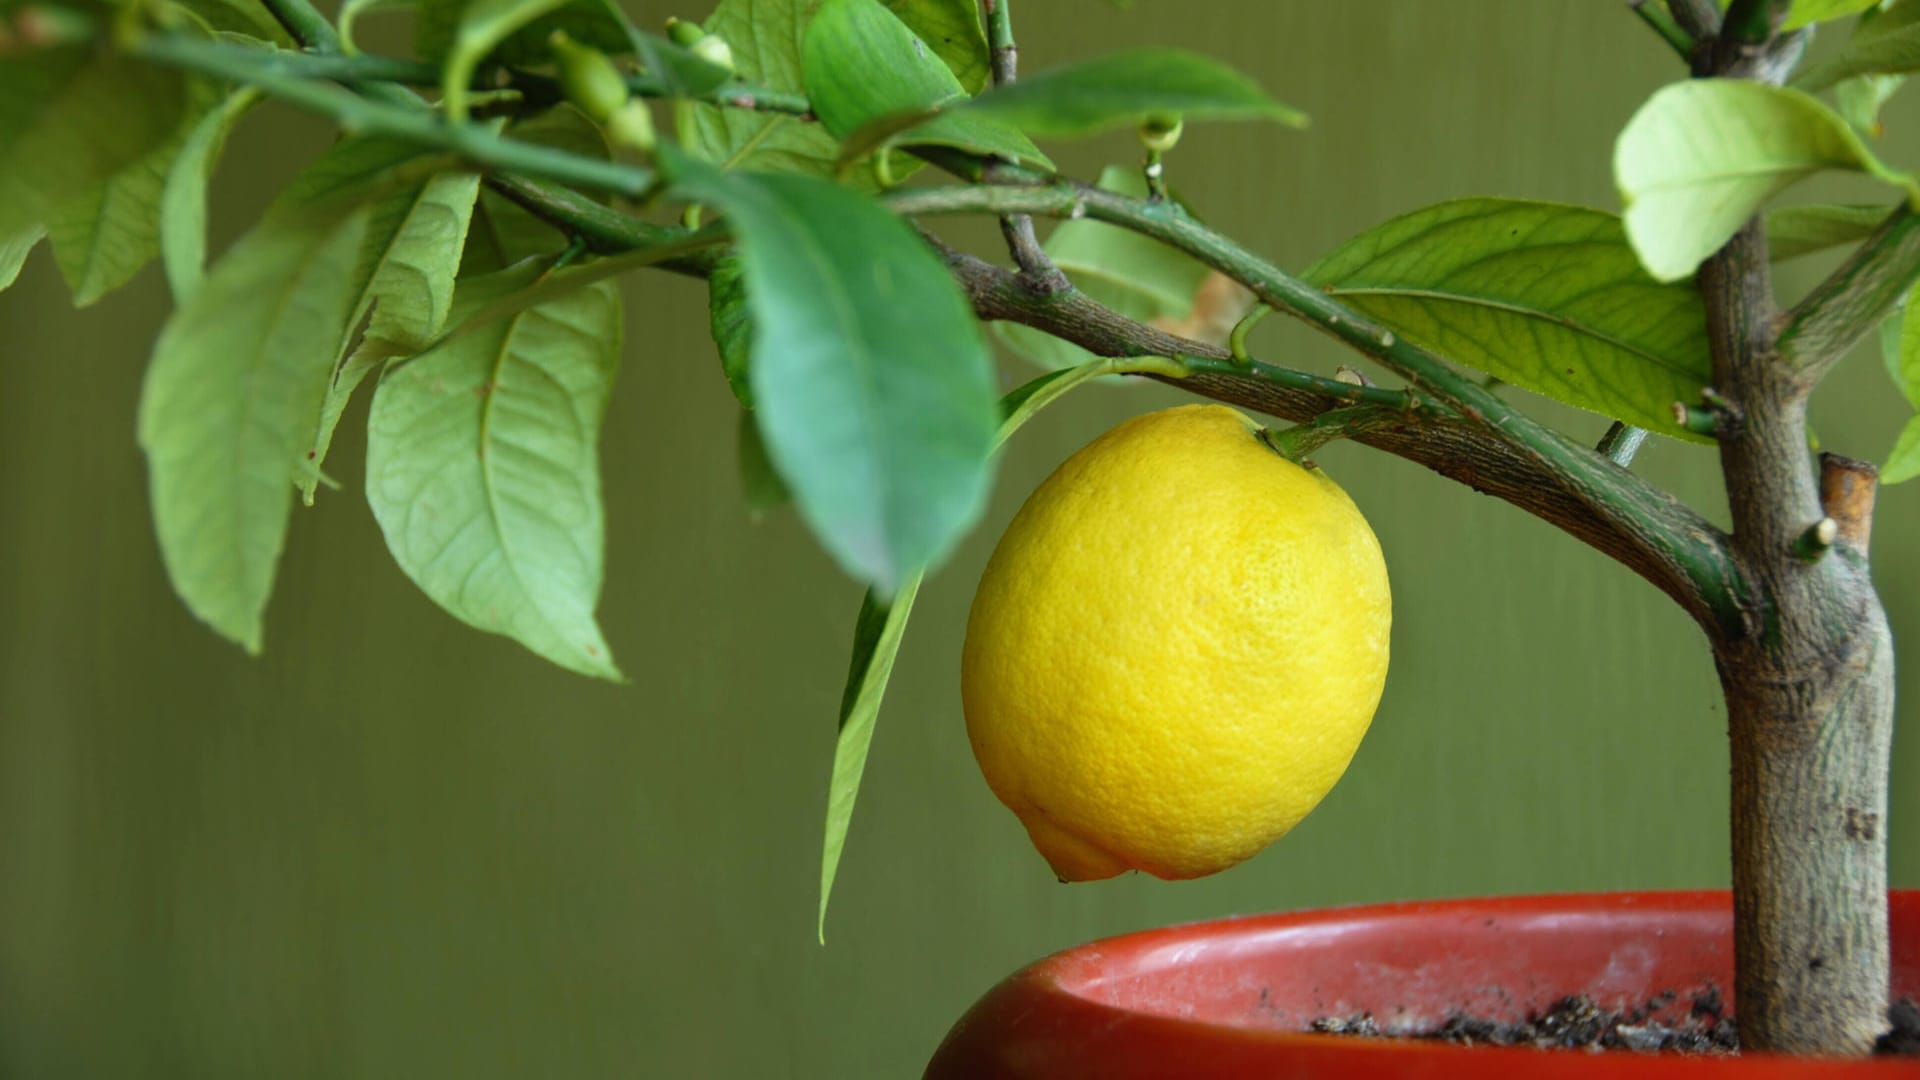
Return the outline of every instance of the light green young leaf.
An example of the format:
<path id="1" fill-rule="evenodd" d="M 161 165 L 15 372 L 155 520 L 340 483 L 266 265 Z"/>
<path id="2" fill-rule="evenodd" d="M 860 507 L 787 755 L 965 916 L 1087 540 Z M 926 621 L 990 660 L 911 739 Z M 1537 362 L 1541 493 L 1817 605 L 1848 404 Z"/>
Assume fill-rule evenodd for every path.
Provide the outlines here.
<path id="1" fill-rule="evenodd" d="M 1395 332 L 1468 366 L 1558 400 L 1675 437 L 1700 439 L 1681 430 L 1668 412 L 1672 401 L 1693 401 L 1712 378 L 1704 306 L 1696 290 L 1686 284 L 1660 285 L 1649 278 L 1627 244 L 1618 219 L 1598 210 L 1540 202 L 1479 198 L 1444 203 L 1394 219 L 1351 241 L 1310 268 L 1304 277 Z"/>
<path id="2" fill-rule="evenodd" d="M 62 202 L 93 187 L 142 158 L 172 137 L 179 128 L 187 102 L 186 79 L 178 72 L 157 68 L 106 48 L 66 47 L 19 52 L 0 62 L 0 236 L 15 235 L 25 228 L 45 223 Z"/>
<path id="3" fill-rule="evenodd" d="M 1614 173 L 1624 201 L 1626 232 L 1647 269 L 1659 280 L 1672 281 L 1689 276 L 1702 261 L 1718 250 L 1767 199 L 1798 180 L 1825 169 L 1862 170 L 1902 189 L 1910 199 L 1920 195 L 1912 179 L 1889 170 L 1868 151 L 1856 133 L 1830 109 L 1805 93 L 1744 80 L 1702 79 L 1668 85 L 1655 93 L 1630 121 L 1615 144 Z"/>
<path id="4" fill-rule="evenodd" d="M 684 149 L 698 159 L 717 164 L 731 163 L 745 170 L 833 175 L 838 154 L 837 140 L 822 125 L 801 123 L 783 114 L 720 107 L 685 101 L 676 103 L 677 126 Z M 804 93 L 801 48 L 810 5 L 809 0 L 723 0 L 703 26 L 729 44 L 739 78 L 783 92 Z"/>
<path id="5" fill-rule="evenodd" d="M 1920 415 L 1908 421 L 1897 438 L 1895 446 L 1880 471 L 1880 481 L 1884 484 L 1896 484 L 1920 475 Z"/>
<path id="6" fill-rule="evenodd" d="M 1854 15 L 1877 5 L 1881 0 L 1792 0 L 1788 13 L 1781 26 L 1782 31 L 1789 31 L 1817 23 L 1830 21 Z"/>
<path id="7" fill-rule="evenodd" d="M 823 0 L 806 32 L 803 47 L 803 73 L 813 110 L 829 131 L 844 140 L 876 121 L 904 114 L 920 113 L 967 100 L 967 92 L 952 71 L 879 0 Z M 1051 162 L 1018 130 L 1006 123 L 960 110 L 940 113 L 891 139 L 879 140 L 903 146 L 934 145 L 1051 168 Z"/>
<path id="8" fill-rule="evenodd" d="M 285 29 L 259 0 L 170 0 L 166 7 L 188 13 L 198 25 L 211 33 L 226 34 L 285 47 L 293 44 Z"/>
<path id="9" fill-rule="evenodd" d="M 36 224 L 24 228 L 9 236 L 0 237 L 0 292 L 9 287 L 16 281 L 25 260 L 33 248 L 44 235 L 44 229 Z"/>
<path id="10" fill-rule="evenodd" d="M 261 98 L 257 91 L 244 88 L 229 95 L 223 102 L 203 114 L 188 131 L 164 179 L 159 204 L 159 245 L 163 267 L 176 305 L 184 305 L 204 278 L 208 186 L 216 163 L 223 151 L 226 138 L 242 115 Z"/>
<path id="11" fill-rule="evenodd" d="M 743 408 L 738 417 L 736 447 L 742 498 L 751 519 L 757 522 L 766 514 L 791 502 L 791 492 L 772 463 L 751 412 Z"/>
<path id="12" fill-rule="evenodd" d="M 890 596 L 909 576 L 943 557 L 982 510 L 990 476 L 989 453 L 995 427 L 993 366 L 970 308 L 940 259 L 908 225 L 868 197 L 811 177 L 722 173 L 663 146 L 662 161 L 683 197 L 719 208 L 733 225 L 753 319 L 750 377 L 756 416 L 772 459 L 793 490 L 799 511 L 830 553 L 854 576 Z"/>
<path id="13" fill-rule="evenodd" d="M 1780 208 L 1766 213 L 1765 218 L 1770 258 L 1774 261 L 1783 261 L 1834 247 L 1863 241 L 1886 219 L 1891 209 L 1883 206 L 1816 205 Z"/>
<path id="14" fill-rule="evenodd" d="M 1208 276 L 1207 267 L 1182 252 L 1118 226 L 1083 218 L 1060 222 L 1048 238 L 1043 249 L 1080 291 L 1115 311 L 1142 322 L 1182 320 L 1192 314 L 1199 289 Z M 1093 359 L 1092 354 L 1076 345 L 1014 322 L 997 322 L 992 331 L 1018 355 L 1044 368 L 1070 368 Z M 1109 166 L 1101 173 L 1099 188 L 1137 197 L 1147 194 L 1139 168 Z"/>
<path id="15" fill-rule="evenodd" d="M 990 79 L 990 54 L 977 0 L 885 0 L 886 6 L 947 65 L 968 95 L 975 94 L 984 89 Z"/>
<path id="16" fill-rule="evenodd" d="M 475 323 L 389 372 L 376 389 L 369 424 L 366 494 L 399 567 L 438 605 L 471 626 L 510 637 L 559 666 L 598 678 L 621 679 L 593 614 L 602 581 L 604 537 L 597 450 L 598 436 L 621 350 L 621 300 L 616 286 L 606 281 L 554 298 L 508 318 Z M 537 260 L 462 284 L 455 321 L 535 282 L 547 263 Z"/>
<path id="17" fill-rule="evenodd" d="M 1876 138 L 1885 133 L 1879 118 L 1880 109 L 1900 90 L 1907 76 L 1895 75 L 1867 74 L 1844 80 L 1834 86 L 1836 109 L 1849 124 L 1864 134 Z"/>
<path id="18" fill-rule="evenodd" d="M 1843 50 L 1829 61 L 1809 66 L 1793 78 L 1792 86 L 1812 93 L 1853 77 L 1871 74 L 1901 74 L 1920 70 L 1920 1 L 1901 0 L 1890 8 L 1863 16 Z"/>
<path id="19" fill-rule="evenodd" d="M 1899 332 L 1896 348 L 1882 351 L 1889 374 L 1913 409 L 1920 410 L 1920 285 L 1916 285 L 1908 294 L 1899 321 Z"/>
<path id="20" fill-rule="evenodd" d="M 995 117 L 1036 136 L 1080 137 L 1163 113 L 1195 120 L 1270 120 L 1299 128 L 1308 124 L 1305 115 L 1270 98 L 1254 81 L 1216 60 L 1176 49 L 1148 48 L 1104 55 L 1073 66 L 1037 73 L 983 94 L 958 111 Z"/>
<path id="21" fill-rule="evenodd" d="M 186 146 L 205 118 L 219 111 L 223 90 L 211 82 L 197 81 L 189 85 L 189 103 L 180 126 L 174 135 L 145 155 L 103 179 L 60 200 L 46 221 L 49 243 L 77 307 L 88 306 L 123 285 L 160 252 L 164 188 Z"/>
<path id="22" fill-rule="evenodd" d="M 355 296 L 353 275 L 367 215 L 361 212 L 270 216 L 232 248 L 164 327 L 144 383 L 139 414 L 139 440 L 148 455 L 152 506 L 163 559 L 174 587 L 194 614 L 253 654 L 262 648 L 262 618 L 287 530 L 292 493 L 287 466 L 302 449 L 334 362 L 350 329 Z"/>
<path id="23" fill-rule="evenodd" d="M 725 377 L 738 402 L 749 411 L 754 406 L 749 374 L 753 337 L 751 313 L 749 309 L 741 264 L 738 258 L 730 255 L 722 259 L 708 278 L 711 334 L 719 352 Z"/>
<path id="24" fill-rule="evenodd" d="M 902 584 L 891 605 L 870 589 L 857 616 L 849 673 L 843 691 L 824 831 L 818 922 L 819 940 L 824 944 L 825 917 L 881 706 L 922 575 L 913 574 Z M 996 450 L 1040 410 L 1079 385 L 1117 370 L 1114 360 L 1098 360 L 1074 369 L 1049 372 L 1010 392 L 1001 402 L 1002 419 L 993 441 Z"/>
<path id="25" fill-rule="evenodd" d="M 290 468 L 307 506 L 312 504 L 333 433 L 354 389 L 365 375 L 388 357 L 416 352 L 437 337 L 445 325 L 454 295 L 455 279 L 478 192 L 478 174 L 450 172 L 399 180 L 399 169 L 418 159 L 418 150 L 399 140 L 358 137 L 338 144 L 295 179 L 271 212 L 292 212 L 349 198 L 377 186 L 353 279 L 356 292 L 355 323 L 368 320 L 363 337 L 351 356 L 336 360 L 333 378 L 311 421 L 307 444 Z"/>

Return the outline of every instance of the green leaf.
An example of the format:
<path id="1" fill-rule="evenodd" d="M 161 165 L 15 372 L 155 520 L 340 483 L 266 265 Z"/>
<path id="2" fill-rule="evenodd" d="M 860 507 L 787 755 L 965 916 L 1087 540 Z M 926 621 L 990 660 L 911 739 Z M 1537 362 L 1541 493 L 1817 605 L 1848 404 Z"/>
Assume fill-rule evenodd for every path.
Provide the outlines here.
<path id="1" fill-rule="evenodd" d="M 825 822 L 818 921 L 818 935 L 823 944 L 827 909 L 869 752 L 880 707 L 922 577 L 921 573 L 908 576 L 890 604 L 871 590 L 865 596 L 856 623 L 849 673 L 843 691 Z M 995 450 L 1044 407 L 1076 387 L 1115 370 L 1110 361 L 1096 361 L 1076 369 L 1048 373 L 1009 393 L 1001 402 L 1002 419 L 992 442 Z"/>
<path id="2" fill-rule="evenodd" d="M 1920 70 L 1920 1 L 1901 0 L 1892 7 L 1863 17 L 1857 25 L 1845 48 L 1830 60 L 1810 66 L 1794 77 L 1792 86 L 1808 92 L 1820 90 L 1852 77 L 1871 74 L 1901 74 Z"/>
<path id="3" fill-rule="evenodd" d="M 89 190 L 158 148 L 178 131 L 186 106 L 186 80 L 180 73 L 151 66 L 105 48 L 65 47 L 15 52 L 0 62 L 0 235 L 13 235 L 26 227 L 45 223 L 62 202 Z"/>
<path id="4" fill-rule="evenodd" d="M 1780 28 L 1783 32 L 1797 29 L 1817 23 L 1835 20 L 1857 14 L 1877 5 L 1881 0 L 1792 0 L 1788 13 Z"/>
<path id="5" fill-rule="evenodd" d="M 494 272 L 535 254 L 557 254 L 569 241 L 558 229 L 490 190 L 482 190 L 462 268 L 463 275 Z M 599 127 L 571 104 L 563 104 L 511 125 L 507 133 L 515 140 L 553 147 L 577 155 L 610 159 L 610 150 Z"/>
<path id="6" fill-rule="evenodd" d="M 833 175 L 839 151 L 837 140 L 820 124 L 802 123 L 787 115 L 680 101 L 676 105 L 677 126 L 684 149 L 698 159 L 717 164 L 730 163 L 744 170 Z M 738 78 L 783 92 L 804 93 L 801 48 L 810 0 L 723 0 L 703 25 L 708 33 L 720 36 L 730 47 Z"/>
<path id="7" fill-rule="evenodd" d="M 757 522 L 769 512 L 791 502 L 791 492 L 771 461 L 751 412 L 743 409 L 739 415 L 737 429 L 737 455 L 742 497 L 751 519 Z"/>
<path id="8" fill-rule="evenodd" d="M 1272 100 L 1254 81 L 1215 60 L 1182 50 L 1153 48 L 1109 54 L 1070 67 L 1042 72 L 986 92 L 960 111 L 995 117 L 1036 136 L 1080 137 L 1161 114 L 1175 114 L 1194 120 L 1270 120 L 1296 127 L 1306 126 L 1306 115 Z"/>
<path id="9" fill-rule="evenodd" d="M 1869 136 L 1878 137 L 1885 133 L 1879 118 L 1880 109 L 1898 92 L 1906 80 L 1906 76 L 1869 74 L 1843 80 L 1834 87 L 1836 109 L 1845 120 L 1857 130 Z"/>
<path id="10" fill-rule="evenodd" d="M 254 654 L 262 647 L 262 617 L 286 534 L 292 495 L 287 466 L 300 451 L 350 324 L 356 291 L 352 280 L 367 215 L 362 212 L 270 216 L 234 246 L 164 327 L 143 386 L 138 437 L 148 456 L 152 506 L 164 562 L 174 587 L 195 615 Z"/>
<path id="11" fill-rule="evenodd" d="M 733 71 L 711 62 L 667 39 L 649 34 L 638 34 L 637 39 L 640 56 L 645 69 L 659 79 L 669 97 L 700 97 L 710 93 L 733 78 Z"/>
<path id="12" fill-rule="evenodd" d="M 466 94 L 480 62 L 501 47 L 510 37 L 530 24 L 570 4 L 573 0 L 468 0 L 461 10 L 450 45 L 442 61 L 442 97 L 449 120 L 457 123 L 466 120 Z"/>
<path id="13" fill-rule="evenodd" d="M 1863 241 L 1887 218 L 1891 208 L 1880 206 L 1806 205 L 1778 209 L 1767 212 L 1765 219 L 1770 257 L 1774 261 L 1783 261 L 1830 248 Z"/>
<path id="14" fill-rule="evenodd" d="M 355 302 L 353 323 L 368 322 L 360 343 L 351 356 L 335 359 L 327 392 L 310 419 L 306 444 L 289 467 L 307 505 L 312 505 L 333 432 L 351 394 L 365 374 L 389 357 L 419 351 L 439 335 L 447 320 L 462 251 L 478 192 L 478 174 L 466 172 L 425 173 L 418 149 L 399 139 L 349 138 L 334 147 L 295 178 L 269 213 L 298 213 L 341 202 L 369 200 L 368 224 L 352 274 Z"/>
<path id="15" fill-rule="evenodd" d="M 829 131 L 844 140 L 876 121 L 904 114 L 919 113 L 967 100 L 967 92 L 952 71 L 879 0 L 823 0 L 807 31 L 803 47 L 803 73 L 813 110 Z M 900 145 L 937 145 L 1051 168 L 1051 163 L 1020 131 L 1005 123 L 959 110 L 938 114 L 891 139 L 879 140 Z M 857 146 L 854 153 L 867 151 L 871 146 Z"/>
<path id="16" fill-rule="evenodd" d="M 871 198 L 809 177 L 721 173 L 663 146 L 662 160 L 682 196 L 720 208 L 734 228 L 753 320 L 750 377 L 756 417 L 777 470 L 791 484 L 800 513 L 830 553 L 853 575 L 889 596 L 912 574 L 939 560 L 978 516 L 987 492 L 994 425 L 994 371 L 972 311 L 940 259 L 910 227 Z"/>
<path id="17" fill-rule="evenodd" d="M 1920 286 L 1916 286 L 1908 295 L 1899 323 L 1899 333 L 1896 349 L 1883 352 L 1889 373 L 1896 385 L 1913 408 L 1920 411 Z"/>
<path id="18" fill-rule="evenodd" d="M 473 627 L 511 637 L 535 653 L 575 672 L 615 680 L 621 678 L 593 615 L 602 579 L 604 536 L 597 454 L 598 435 L 621 351 L 621 300 L 615 285 L 605 282 L 565 294 L 502 319 L 475 322 L 428 351 L 390 369 L 375 393 L 369 424 L 367 495 L 390 548 L 403 571 L 442 608 Z M 461 285 L 455 321 L 537 281 L 547 261 L 536 260 Z"/>
<path id="19" fill-rule="evenodd" d="M 1920 475 L 1920 415 L 1909 420 L 1898 437 L 1894 447 L 1880 471 L 1880 479 L 1883 484 L 1896 484 Z"/>
<path id="20" fill-rule="evenodd" d="M 189 85 L 189 103 L 181 125 L 174 135 L 139 159 L 94 184 L 59 201 L 46 221 L 49 243 L 77 307 L 88 306 L 123 285 L 160 252 L 164 188 L 178 158 L 204 118 L 219 110 L 223 90 L 211 82 L 197 81 Z"/>
<path id="21" fill-rule="evenodd" d="M 33 248 L 45 234 L 42 226 L 32 225 L 21 229 L 10 236 L 0 237 L 0 291 L 4 291 L 16 281 L 25 260 Z"/>
<path id="22" fill-rule="evenodd" d="M 730 255 L 720 261 L 708 278 L 711 334 L 719 352 L 725 377 L 738 402 L 746 409 L 752 410 L 753 398 L 749 375 L 753 339 L 752 324 L 741 264 L 737 257 Z"/>
<path id="23" fill-rule="evenodd" d="M 1673 281 L 1690 275 L 1701 261 L 1716 252 L 1767 199 L 1795 182 L 1824 169 L 1862 170 L 1918 196 L 1912 179 L 1892 172 L 1874 158 L 1851 128 L 1825 105 L 1803 93 L 1744 80 L 1700 79 L 1669 85 L 1656 92 L 1629 122 L 1615 146 L 1614 173 L 1624 201 L 1626 232 L 1649 271 L 1660 281 Z"/>
<path id="24" fill-rule="evenodd" d="M 1681 430 L 1668 412 L 1672 401 L 1693 401 L 1712 376 L 1703 302 L 1689 284 L 1657 284 L 1641 269 L 1616 217 L 1597 210 L 1539 202 L 1477 198 L 1444 203 L 1397 218 L 1351 241 L 1310 268 L 1304 277 L 1391 330 L 1459 362 L 1552 398 L 1675 437 L 1700 439 Z"/>
<path id="25" fill-rule="evenodd" d="M 948 66 L 967 94 L 976 94 L 986 87 L 990 77 L 990 57 L 988 41 L 981 20 L 977 0 L 885 0 L 887 7 Z"/>
<path id="26" fill-rule="evenodd" d="M 159 245 L 163 267 L 176 304 L 185 304 L 204 278 L 208 187 L 215 164 L 223 151 L 226 139 L 241 116 L 261 99 L 254 89 L 243 89 L 229 95 L 222 103 L 204 113 L 186 134 L 164 180 L 158 208 Z"/>
<path id="27" fill-rule="evenodd" d="M 1183 252 L 1115 225 L 1083 218 L 1066 220 L 1056 226 L 1044 245 L 1045 251 L 1081 292 L 1119 313 L 1141 322 L 1181 320 L 1192 314 L 1196 297 L 1209 269 Z M 992 332 L 1018 355 L 1044 368 L 1074 367 L 1094 358 L 1079 346 L 1021 324 L 1006 321 L 995 323 Z M 1107 166 L 1097 185 L 1102 189 L 1136 197 L 1146 196 L 1146 184 L 1138 168 Z"/>

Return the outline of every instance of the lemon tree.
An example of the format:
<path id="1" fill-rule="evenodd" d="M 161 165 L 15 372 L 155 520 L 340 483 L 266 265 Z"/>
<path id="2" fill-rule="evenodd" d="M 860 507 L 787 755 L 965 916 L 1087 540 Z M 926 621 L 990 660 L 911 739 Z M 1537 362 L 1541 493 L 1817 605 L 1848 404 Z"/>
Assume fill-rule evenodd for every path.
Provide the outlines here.
<path id="1" fill-rule="evenodd" d="M 999 443 L 1052 399 L 1101 375 L 1150 376 L 1273 419 L 1256 440 L 1242 419 L 1209 409 L 1147 416 L 1096 443 L 1033 496 L 983 581 L 967 644 L 965 710 L 985 774 L 1063 877 L 1202 874 L 1248 856 L 1299 820 L 1342 772 L 1375 707 L 1386 662 L 1387 583 L 1366 524 L 1330 480 L 1299 463 L 1318 442 L 1350 437 L 1511 503 L 1630 567 L 1697 622 L 1723 679 L 1731 744 L 1738 1010 L 1748 1049 L 1861 1053 L 1886 1021 L 1886 820 L 1894 650 L 1868 558 L 1876 488 L 1920 473 L 1920 419 L 1899 434 L 1822 425 L 1831 452 L 1814 459 L 1805 414 L 1814 387 L 1880 324 L 1901 401 L 1920 407 L 1920 182 L 1859 135 L 1920 63 L 1920 0 L 1648 0 L 1625 6 L 1674 52 L 1671 86 L 1655 88 L 1612 145 L 1619 210 L 1475 197 L 1414 210 L 1369 228 L 1296 275 L 1215 228 L 1176 182 L 1180 132 L 1204 122 L 1242 122 L 1247 139 L 1306 122 L 1252 76 L 1171 44 L 1127 51 L 1020 78 L 1010 0 L 732 0 L 648 30 L 602 0 L 349 0 L 341 18 L 411 15 L 416 56 L 364 52 L 307 0 L 0 0 L 0 288 L 43 243 L 85 306 L 159 259 L 179 304 L 154 347 L 137 416 L 163 564 L 187 611 L 251 653 L 267 646 L 273 580 L 303 493 L 334 485 L 326 453 L 353 394 L 372 397 L 366 493 L 399 567 L 450 615 L 589 676 L 644 679 L 597 624 L 606 514 L 596 444 L 627 334 L 614 285 L 668 272 L 705 281 L 721 372 L 737 397 L 742 470 L 756 513 L 789 501 L 824 550 L 865 592 L 835 738 L 819 896 L 823 918 L 889 676 L 917 590 L 981 516 Z M 343 132 L 204 273 L 208 190 L 228 134 L 268 99 L 331 119 Z M 1649 437 L 1716 447 L 1727 498 L 1704 514 L 1632 470 Z M 1249 333 L 1268 310 L 1308 323 L 1370 362 L 1371 376 L 1262 362 Z M 1138 183 L 1093 185 L 1061 171 L 1045 144 L 1128 127 L 1139 132 Z M 981 322 L 1016 323 L 1035 354 L 1080 361 L 1003 397 Z M 1855 172 L 1883 206 L 1766 208 L 1810 175 Z M 1771 290 L 1768 259 L 1848 246 L 1827 278 L 1789 305 Z M 1222 344 L 1163 314 L 1203 308 L 1201 289 L 1259 300 Z M 1007 265 L 956 251 L 938 237 L 954 214 L 998 221 Z M 1503 383 L 1602 415 L 1605 432 L 1547 427 Z M 1810 31 L 1849 20 L 1854 30 L 1823 64 L 1795 77 Z M 1054 266 L 1035 219 L 1071 220 L 1073 260 Z M 1107 307 L 1114 296 L 1154 297 L 1153 313 Z M 1195 544 L 1239 555 L 1183 562 Z"/>

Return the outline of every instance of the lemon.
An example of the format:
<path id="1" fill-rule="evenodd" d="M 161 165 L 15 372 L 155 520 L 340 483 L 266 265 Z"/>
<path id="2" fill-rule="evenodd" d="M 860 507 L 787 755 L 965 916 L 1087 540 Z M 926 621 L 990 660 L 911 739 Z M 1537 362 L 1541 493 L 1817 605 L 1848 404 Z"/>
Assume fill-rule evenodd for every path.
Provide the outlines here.
<path id="1" fill-rule="evenodd" d="M 962 659 L 962 692 L 971 745 L 991 789 L 1024 823 L 1035 846 L 1064 881 L 1096 880 L 1135 868 L 1169 880 L 1204 876 L 1242 862 L 1287 832 L 1321 801 L 1347 768 L 1377 708 L 1388 665 L 1390 614 L 1388 578 L 1378 541 L 1353 502 L 1324 472 L 1294 464 L 1267 446 L 1252 422 L 1225 406 L 1193 405 L 1140 416 L 1119 425 L 1074 455 L 1034 492 L 1005 532 L 986 569 L 973 602 Z"/>

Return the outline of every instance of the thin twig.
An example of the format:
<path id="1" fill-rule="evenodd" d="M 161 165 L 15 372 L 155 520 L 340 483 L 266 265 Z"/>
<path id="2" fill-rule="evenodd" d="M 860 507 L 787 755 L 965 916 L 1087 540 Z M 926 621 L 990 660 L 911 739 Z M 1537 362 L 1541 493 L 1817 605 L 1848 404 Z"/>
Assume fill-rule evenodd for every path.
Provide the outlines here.
<path id="1" fill-rule="evenodd" d="M 1026 214 L 1009 214 L 1000 219 L 1001 230 L 1011 256 L 1020 270 L 1023 283 L 1041 294 L 1053 294 L 1071 288 L 1071 283 L 1054 264 L 1039 242 L 1030 216 Z M 1011 83 L 1017 79 L 1018 51 L 1011 25 L 1010 0 L 985 0 L 986 16 L 989 36 L 991 77 L 995 86 Z"/>
<path id="2" fill-rule="evenodd" d="M 1648 430 L 1616 421 L 1608 428 L 1595 450 L 1623 468 L 1629 467 L 1649 435 Z"/>
<path id="3" fill-rule="evenodd" d="M 1673 49 L 1683 61 L 1691 61 L 1697 43 L 1693 36 L 1680 26 L 1662 3 L 1657 0 L 1629 0 L 1630 9 Z"/>

